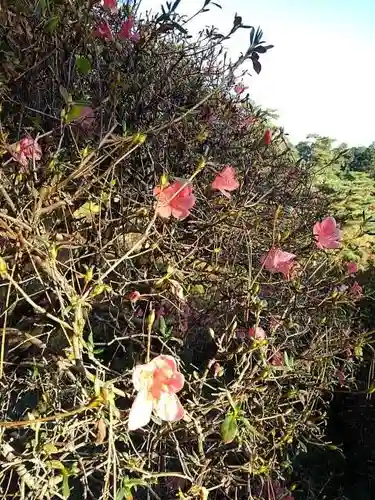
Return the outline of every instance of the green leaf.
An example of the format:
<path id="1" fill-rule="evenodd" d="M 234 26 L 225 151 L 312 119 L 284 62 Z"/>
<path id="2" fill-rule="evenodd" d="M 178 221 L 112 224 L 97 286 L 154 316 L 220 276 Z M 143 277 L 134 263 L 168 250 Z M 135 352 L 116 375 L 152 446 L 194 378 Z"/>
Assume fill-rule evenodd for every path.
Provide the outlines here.
<path id="1" fill-rule="evenodd" d="M 88 201 L 83 204 L 83 205 L 73 212 L 73 218 L 75 219 L 79 219 L 84 218 L 87 220 L 92 220 L 92 218 L 96 215 L 100 213 L 100 206 L 90 201 Z"/>
<path id="2" fill-rule="evenodd" d="M 44 29 L 47 33 L 53 33 L 57 28 L 60 22 L 60 20 L 58 16 L 54 16 L 46 22 Z"/>
<path id="3" fill-rule="evenodd" d="M 231 443 L 235 438 L 238 432 L 237 420 L 236 416 L 232 413 L 228 413 L 221 425 L 221 437 L 224 443 L 227 444 Z"/>
<path id="4" fill-rule="evenodd" d="M 75 62 L 75 66 L 77 70 L 80 74 L 86 75 L 90 73 L 92 69 L 91 61 L 87 58 L 83 56 L 78 56 L 77 54 Z"/>
<path id="5" fill-rule="evenodd" d="M 165 320 L 163 316 L 160 316 L 159 321 L 159 329 L 160 333 L 164 336 L 166 335 L 166 324 Z"/>
<path id="6" fill-rule="evenodd" d="M 65 121 L 66 123 L 70 123 L 74 121 L 80 117 L 82 112 L 82 110 L 85 106 L 81 104 L 74 104 L 66 114 L 65 117 Z"/>
<path id="7" fill-rule="evenodd" d="M 67 500 L 70 496 L 70 494 L 69 479 L 68 475 L 64 474 L 63 476 L 62 493 L 63 497 Z"/>
<path id="8" fill-rule="evenodd" d="M 64 100 L 66 104 L 70 104 L 72 101 L 72 97 L 68 92 L 66 88 L 61 85 L 60 84 L 59 89 L 60 93 Z"/>

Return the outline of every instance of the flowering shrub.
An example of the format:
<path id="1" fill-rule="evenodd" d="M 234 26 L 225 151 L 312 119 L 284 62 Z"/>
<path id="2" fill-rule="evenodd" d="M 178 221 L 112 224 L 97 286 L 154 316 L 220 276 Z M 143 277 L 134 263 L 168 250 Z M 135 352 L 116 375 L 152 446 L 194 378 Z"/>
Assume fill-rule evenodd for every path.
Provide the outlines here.
<path id="1" fill-rule="evenodd" d="M 237 15 L 225 36 L 209 30 L 192 42 L 185 21 L 177 12 L 178 2 L 169 2 L 160 15 L 146 16 L 131 10 L 131 3 L 70 1 L 68 10 L 64 2 L 34 2 L 6 2 L 0 13 L 0 34 L 4 55 L 0 138 L 3 207 L 0 211 L 0 284 L 3 345 L 0 357 L 2 452 L 7 461 L 0 487 L 14 498 L 23 498 L 26 487 L 31 498 L 41 491 L 49 498 L 67 497 L 73 483 L 76 497 L 131 498 L 135 490 L 167 499 L 169 490 L 181 488 L 180 498 L 240 499 L 274 490 L 288 498 L 294 495 L 288 482 L 294 453 L 303 452 L 305 440 L 323 443 L 327 397 L 343 379 L 348 386 L 366 340 L 355 309 L 367 292 L 353 266 L 345 268 L 341 252 L 346 245 L 320 191 L 312 190 L 312 171 L 296 161 L 281 131 L 271 134 L 271 118 L 244 97 L 242 88 L 233 89 L 242 59 L 232 64 L 219 64 L 220 41 L 249 29 L 250 44 L 243 52 L 257 74 L 270 46 L 265 45 L 262 32 L 242 23 Z M 24 169 L 21 179 L 17 162 L 24 167 L 38 161 L 38 169 Z M 21 24 L 12 23 L 15 16 L 22 16 Z"/>

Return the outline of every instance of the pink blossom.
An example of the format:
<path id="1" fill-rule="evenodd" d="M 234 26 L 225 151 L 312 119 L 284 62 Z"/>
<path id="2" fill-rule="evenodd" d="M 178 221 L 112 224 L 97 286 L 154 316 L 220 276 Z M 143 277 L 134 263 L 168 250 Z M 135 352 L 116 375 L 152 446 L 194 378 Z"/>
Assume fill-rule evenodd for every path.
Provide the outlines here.
<path id="1" fill-rule="evenodd" d="M 278 248 L 272 247 L 267 254 L 265 254 L 261 257 L 260 261 L 266 270 L 277 273 L 282 273 L 286 279 L 292 278 L 295 274 L 298 268 L 298 265 L 295 261 L 296 255 L 288 252 L 285 252 Z"/>
<path id="2" fill-rule="evenodd" d="M 316 244 L 319 249 L 337 249 L 340 245 L 340 241 L 341 235 L 335 219 L 332 217 L 327 217 L 322 221 L 315 224 L 313 228 L 313 233 L 316 240 Z"/>
<path id="3" fill-rule="evenodd" d="M 234 90 L 237 95 L 240 95 L 249 87 L 245 86 L 242 82 L 240 83 L 239 83 L 234 86 Z"/>
<path id="4" fill-rule="evenodd" d="M 156 211 L 159 216 L 163 218 L 169 218 L 171 215 L 177 219 L 183 219 L 188 216 L 195 203 L 196 199 L 192 192 L 192 187 L 190 183 L 185 184 L 182 180 L 177 180 L 172 184 L 170 184 L 165 187 L 155 187 L 153 193 L 157 200 Z"/>
<path id="5" fill-rule="evenodd" d="M 265 340 L 266 338 L 266 334 L 263 328 L 259 327 L 251 327 L 248 332 L 249 336 L 255 340 Z"/>
<path id="6" fill-rule="evenodd" d="M 270 129 L 266 129 L 266 130 L 264 134 L 264 141 L 266 145 L 270 145 L 272 140 L 272 134 Z"/>
<path id="7" fill-rule="evenodd" d="M 131 408 L 129 416 L 128 429 L 133 430 L 144 427 L 150 421 L 151 417 L 152 411 L 162 420 L 171 422 L 181 420 L 184 416 L 184 410 L 176 394 L 184 387 L 184 376 L 178 371 L 176 361 L 172 356 L 166 355 L 159 355 L 147 364 L 137 365 L 134 369 L 132 378 L 134 387 L 138 393 Z"/>
<path id="8" fill-rule="evenodd" d="M 118 37 L 122 39 L 127 39 L 135 43 L 139 42 L 140 38 L 140 36 L 139 32 L 134 32 L 134 20 L 132 17 L 128 17 L 122 24 L 122 25 L 118 34 Z"/>
<path id="9" fill-rule="evenodd" d="M 354 262 L 346 262 L 347 273 L 350 274 L 354 274 L 358 272 L 358 265 Z"/>
<path id="10" fill-rule="evenodd" d="M 217 174 L 214 180 L 211 185 L 212 189 L 219 190 L 222 194 L 228 198 L 232 197 L 229 192 L 234 190 L 239 187 L 239 183 L 236 178 L 236 174 L 235 170 L 231 165 L 227 165 L 221 172 Z"/>
<path id="11" fill-rule="evenodd" d="M 42 154 L 42 150 L 37 141 L 27 135 L 26 137 L 24 137 L 18 142 L 10 146 L 10 152 L 13 158 L 21 165 L 27 169 L 28 164 L 28 160 L 32 160 L 37 161 L 41 160 Z"/>
<path id="12" fill-rule="evenodd" d="M 134 302 L 138 301 L 141 296 L 141 295 L 138 290 L 132 290 L 128 295 L 128 299 L 132 302 Z"/>
<path id="13" fill-rule="evenodd" d="M 100 22 L 96 27 L 93 33 L 94 36 L 102 39 L 105 40 L 113 41 L 114 37 L 110 27 L 107 22 Z"/>
<path id="14" fill-rule="evenodd" d="M 103 6 L 104 8 L 109 10 L 114 13 L 117 12 L 117 0 L 103 0 Z"/>
<path id="15" fill-rule="evenodd" d="M 355 281 L 351 287 L 350 286 L 349 292 L 351 296 L 354 300 L 359 299 L 361 299 L 363 296 L 363 289 L 361 285 L 356 281 Z"/>

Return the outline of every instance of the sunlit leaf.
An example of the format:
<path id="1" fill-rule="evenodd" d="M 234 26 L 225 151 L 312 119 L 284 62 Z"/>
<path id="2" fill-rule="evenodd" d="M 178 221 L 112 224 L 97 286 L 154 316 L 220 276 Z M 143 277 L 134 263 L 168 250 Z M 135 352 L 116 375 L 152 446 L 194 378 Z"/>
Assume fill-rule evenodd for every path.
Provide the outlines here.
<path id="1" fill-rule="evenodd" d="M 221 425 L 221 437 L 224 443 L 227 444 L 231 443 L 235 438 L 238 432 L 237 420 L 236 416 L 232 413 L 228 413 Z"/>

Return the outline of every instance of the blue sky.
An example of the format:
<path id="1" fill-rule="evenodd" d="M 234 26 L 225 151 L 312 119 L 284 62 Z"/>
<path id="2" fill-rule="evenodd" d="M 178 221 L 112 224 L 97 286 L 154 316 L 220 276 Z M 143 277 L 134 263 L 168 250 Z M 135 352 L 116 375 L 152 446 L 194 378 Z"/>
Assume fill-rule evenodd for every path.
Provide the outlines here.
<path id="1" fill-rule="evenodd" d="M 262 58 L 263 69 L 260 75 L 254 75 L 246 81 L 251 97 L 258 103 L 266 107 L 276 109 L 280 117 L 279 122 L 294 141 L 303 140 L 308 133 L 327 135 L 350 145 L 368 145 L 375 140 L 375 1 L 368 0 L 219 0 L 223 10 L 212 7 L 210 13 L 200 15 L 191 26 L 192 33 L 207 25 L 214 25 L 223 30 L 230 28 L 235 12 L 242 16 L 245 23 L 262 27 L 266 41 L 276 47 Z M 233 60 L 239 52 L 247 49 L 248 33 L 244 30 L 227 47 Z M 194 12 L 204 0 L 182 0 L 180 10 L 184 13 Z M 141 10 L 160 8 L 161 2 L 157 0 L 142 0 Z"/>

